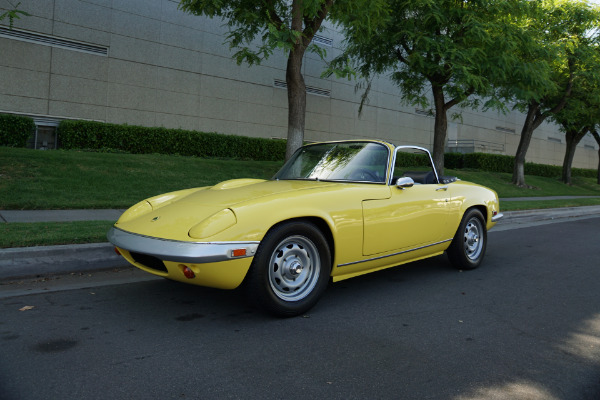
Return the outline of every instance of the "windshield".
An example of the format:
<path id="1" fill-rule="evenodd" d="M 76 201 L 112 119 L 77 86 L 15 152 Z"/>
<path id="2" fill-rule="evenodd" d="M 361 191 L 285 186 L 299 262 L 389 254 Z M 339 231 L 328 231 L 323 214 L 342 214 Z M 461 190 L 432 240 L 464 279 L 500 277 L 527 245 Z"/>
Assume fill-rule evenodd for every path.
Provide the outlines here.
<path id="1" fill-rule="evenodd" d="M 299 149 L 274 177 L 274 179 L 288 180 L 293 179 L 320 180 L 371 182 L 384 183 L 385 181 L 388 156 L 388 148 L 382 144 L 365 142 L 341 142 L 337 143 L 328 143 L 309 145 Z"/>

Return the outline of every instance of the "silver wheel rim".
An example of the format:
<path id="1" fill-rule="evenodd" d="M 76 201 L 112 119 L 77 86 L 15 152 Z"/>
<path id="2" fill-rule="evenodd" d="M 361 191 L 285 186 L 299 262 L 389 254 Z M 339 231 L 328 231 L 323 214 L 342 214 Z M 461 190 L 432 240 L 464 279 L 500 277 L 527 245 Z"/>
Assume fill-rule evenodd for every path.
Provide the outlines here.
<path id="1" fill-rule="evenodd" d="M 320 272 L 320 262 L 318 250 L 314 243 L 307 238 L 302 236 L 290 236 L 279 243 L 276 247 L 271 256 L 268 267 L 268 275 L 270 285 L 275 295 L 279 298 L 286 301 L 298 301 L 309 295 L 313 290 L 317 283 Z"/>
<path id="2" fill-rule="evenodd" d="M 469 260 L 474 261 L 478 259 L 481 254 L 483 248 L 484 240 L 482 235 L 483 229 L 481 222 L 478 218 L 474 217 L 467 222 L 464 233 L 464 246 L 465 254 Z"/>

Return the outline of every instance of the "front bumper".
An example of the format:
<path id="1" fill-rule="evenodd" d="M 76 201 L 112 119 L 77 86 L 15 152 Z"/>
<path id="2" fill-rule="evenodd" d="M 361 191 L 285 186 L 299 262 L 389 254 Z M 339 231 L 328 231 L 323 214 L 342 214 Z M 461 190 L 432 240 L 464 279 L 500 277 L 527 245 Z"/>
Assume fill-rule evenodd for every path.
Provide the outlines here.
<path id="1" fill-rule="evenodd" d="M 117 247 L 132 252 L 144 254 L 152 256 L 164 261 L 199 264 L 204 263 L 210 263 L 245 258 L 254 256 L 260 242 L 250 241 L 210 242 L 191 242 L 170 240 L 146 236 L 129 232 L 114 227 L 109 230 L 107 236 L 108 240 Z"/>
<path id="2" fill-rule="evenodd" d="M 492 223 L 493 222 L 496 222 L 502 218 L 503 218 L 503 214 L 501 213 L 499 213 L 497 214 L 491 218 Z"/>

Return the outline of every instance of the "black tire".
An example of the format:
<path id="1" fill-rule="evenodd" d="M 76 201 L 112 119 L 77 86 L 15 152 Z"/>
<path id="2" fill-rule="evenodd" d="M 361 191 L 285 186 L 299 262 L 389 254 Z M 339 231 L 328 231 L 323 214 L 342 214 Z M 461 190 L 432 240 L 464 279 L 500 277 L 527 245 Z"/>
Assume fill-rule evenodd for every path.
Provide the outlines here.
<path id="1" fill-rule="evenodd" d="M 254 258 L 247 276 L 246 286 L 247 294 L 263 308 L 274 315 L 282 317 L 290 317 L 303 314 L 314 306 L 327 287 L 329 280 L 331 268 L 331 258 L 328 243 L 322 232 L 313 223 L 298 221 L 294 221 L 277 226 L 267 233 L 260 245 Z"/>
<path id="2" fill-rule="evenodd" d="M 482 213 L 478 209 L 472 208 L 465 213 L 450 246 L 447 251 L 448 258 L 453 266 L 458 269 L 469 270 L 477 268 L 481 263 L 485 254 L 487 243 L 487 233 L 485 220 Z"/>

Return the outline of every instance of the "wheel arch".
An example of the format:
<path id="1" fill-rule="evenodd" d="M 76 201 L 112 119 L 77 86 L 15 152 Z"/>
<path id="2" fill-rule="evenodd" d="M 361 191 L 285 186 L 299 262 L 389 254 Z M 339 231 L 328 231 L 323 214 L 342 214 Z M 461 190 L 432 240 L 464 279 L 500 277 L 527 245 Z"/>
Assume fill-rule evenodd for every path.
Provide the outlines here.
<path id="1" fill-rule="evenodd" d="M 463 215 L 464 215 L 472 209 L 476 209 L 480 211 L 482 214 L 484 218 L 484 222 L 483 220 L 484 226 L 487 222 L 488 218 L 488 210 L 486 206 L 485 205 L 477 204 L 476 205 L 472 205 L 467 208 L 464 212 Z"/>
<path id="2" fill-rule="evenodd" d="M 316 226 L 321 232 L 324 236 L 328 244 L 331 258 L 332 271 L 333 269 L 333 263 L 335 259 L 335 242 L 331 228 L 327 222 L 327 221 L 320 217 L 314 216 L 304 216 L 302 217 L 298 217 L 286 219 L 278 222 L 272 226 L 266 231 L 265 236 L 271 231 L 279 226 L 292 222 L 308 222 Z"/>

